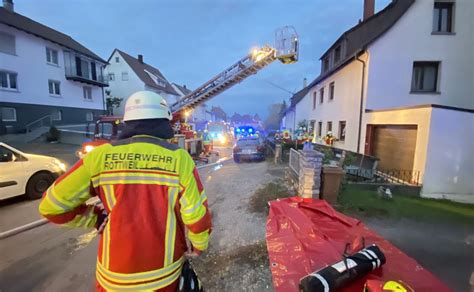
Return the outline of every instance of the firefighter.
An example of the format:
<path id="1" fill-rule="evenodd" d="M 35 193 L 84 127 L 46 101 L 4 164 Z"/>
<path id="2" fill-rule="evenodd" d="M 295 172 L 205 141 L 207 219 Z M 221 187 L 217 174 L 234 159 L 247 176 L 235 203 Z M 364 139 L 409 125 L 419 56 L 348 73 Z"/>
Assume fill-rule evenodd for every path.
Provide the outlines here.
<path id="1" fill-rule="evenodd" d="M 196 256 L 207 249 L 211 227 L 211 219 L 206 196 L 193 160 L 186 151 L 165 141 L 174 136 L 171 124 L 172 115 L 164 98 L 154 92 L 140 91 L 130 96 L 126 103 L 124 119 L 125 125 L 119 140 L 95 148 L 55 182 L 45 193 L 39 207 L 39 212 L 51 222 L 71 227 L 96 227 L 101 234 L 100 238 L 96 271 L 97 291 L 131 290 L 136 291 L 176 291 L 186 252 L 191 256 Z M 103 208 L 86 204 L 87 200 L 96 195 L 103 204 Z M 191 247 L 188 252 L 186 237 L 190 242 Z"/>

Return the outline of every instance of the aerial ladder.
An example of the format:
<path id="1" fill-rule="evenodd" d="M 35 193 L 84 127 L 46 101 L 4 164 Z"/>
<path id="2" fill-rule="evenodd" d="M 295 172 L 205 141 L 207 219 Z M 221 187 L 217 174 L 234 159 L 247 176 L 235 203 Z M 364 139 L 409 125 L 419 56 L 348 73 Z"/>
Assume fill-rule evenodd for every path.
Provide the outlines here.
<path id="1" fill-rule="evenodd" d="M 284 64 L 290 64 L 298 61 L 299 47 L 299 43 L 298 36 L 293 26 L 286 26 L 275 31 L 275 42 L 274 46 L 267 45 L 260 48 L 255 48 L 248 54 L 234 64 L 176 102 L 170 106 L 173 114 L 173 124 L 178 127 L 177 142 L 182 147 L 186 149 L 195 157 L 199 156 L 203 148 L 201 139 L 193 137 L 194 132 L 189 129 L 183 121 L 185 121 L 186 114 L 204 102 L 214 97 L 259 71 L 278 59 Z M 122 117 L 112 116 L 104 116 L 95 122 L 95 128 L 93 140 L 85 142 L 80 150 L 76 152 L 77 157 L 82 157 L 96 147 L 109 141 L 116 138 L 122 124 Z M 112 128 L 112 135 L 104 133 L 104 124 L 110 124 Z"/>
<path id="2" fill-rule="evenodd" d="M 186 113 L 190 111 L 204 102 L 214 97 L 259 71 L 278 59 L 284 64 L 289 64 L 297 62 L 299 51 L 299 45 L 298 36 L 293 26 L 287 26 L 279 29 L 275 33 L 275 43 L 274 47 L 267 45 L 260 48 L 255 48 L 247 55 L 208 81 L 173 104 L 171 106 L 174 121 L 182 120 Z"/>

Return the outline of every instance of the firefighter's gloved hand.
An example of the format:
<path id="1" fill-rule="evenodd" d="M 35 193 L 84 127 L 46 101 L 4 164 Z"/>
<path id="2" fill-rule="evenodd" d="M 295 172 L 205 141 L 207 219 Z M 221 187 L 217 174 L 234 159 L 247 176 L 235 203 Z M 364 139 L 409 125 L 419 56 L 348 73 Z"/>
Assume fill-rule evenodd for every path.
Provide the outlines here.
<path id="1" fill-rule="evenodd" d="M 101 234 L 105 228 L 108 222 L 108 216 L 107 212 L 103 209 L 99 211 L 97 221 L 95 227 L 97 230 L 99 234 Z"/>

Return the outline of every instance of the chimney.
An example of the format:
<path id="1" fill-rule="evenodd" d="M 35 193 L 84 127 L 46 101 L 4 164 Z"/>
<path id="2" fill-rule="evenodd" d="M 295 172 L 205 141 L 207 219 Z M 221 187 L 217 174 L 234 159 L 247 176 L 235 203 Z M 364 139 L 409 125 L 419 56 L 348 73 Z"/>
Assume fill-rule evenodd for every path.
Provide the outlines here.
<path id="1" fill-rule="evenodd" d="M 14 7 L 13 0 L 3 0 L 3 6 L 6 10 L 10 12 L 14 12 Z"/>
<path id="2" fill-rule="evenodd" d="M 187 89 L 186 85 L 183 85 L 183 88 L 186 89 Z"/>
<path id="3" fill-rule="evenodd" d="M 307 78 L 304 78 L 303 81 L 303 88 L 307 87 Z"/>
<path id="4" fill-rule="evenodd" d="M 364 0 L 364 5 L 363 18 L 364 22 L 365 20 L 373 15 L 374 15 L 375 5 L 375 0 Z"/>
<path id="5" fill-rule="evenodd" d="M 139 54 L 138 56 L 138 60 L 142 65 L 143 63 L 143 55 Z"/>

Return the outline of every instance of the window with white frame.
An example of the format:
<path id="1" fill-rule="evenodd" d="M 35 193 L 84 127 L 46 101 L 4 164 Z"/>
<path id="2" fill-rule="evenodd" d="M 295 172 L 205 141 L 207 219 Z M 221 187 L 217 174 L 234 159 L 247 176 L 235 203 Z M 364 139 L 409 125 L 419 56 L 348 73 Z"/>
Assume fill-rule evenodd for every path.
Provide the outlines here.
<path id="1" fill-rule="evenodd" d="M 109 75 L 109 81 L 114 81 L 115 79 L 115 75 L 116 74 L 112 73 L 107 74 Z"/>
<path id="2" fill-rule="evenodd" d="M 93 121 L 93 112 L 87 112 L 86 115 L 86 121 L 90 122 Z"/>
<path id="3" fill-rule="evenodd" d="M 87 86 L 84 86 L 83 89 L 83 94 L 84 100 L 92 100 L 92 88 Z"/>
<path id="4" fill-rule="evenodd" d="M 61 121 L 62 119 L 62 111 L 60 110 L 54 110 L 51 114 L 51 119 L 54 121 Z"/>
<path id="5" fill-rule="evenodd" d="M 412 82 L 411 91 L 415 93 L 418 92 L 438 92 L 438 82 L 439 66 L 440 62 L 428 62 L 422 61 L 420 62 L 414 62 L 413 65 Z"/>
<path id="6" fill-rule="evenodd" d="M 128 72 L 122 72 L 122 81 L 128 81 Z"/>
<path id="7" fill-rule="evenodd" d="M 17 84 L 17 73 L 6 71 L 0 71 L 0 88 L 5 89 L 17 90 L 18 89 Z"/>
<path id="8" fill-rule="evenodd" d="M 317 132 L 317 136 L 320 137 L 322 136 L 322 121 L 319 121 L 318 123 Z"/>
<path id="9" fill-rule="evenodd" d="M 59 96 L 61 95 L 60 86 L 60 82 L 58 81 L 53 80 L 49 80 L 48 83 L 49 89 L 49 93 L 50 95 Z"/>
<path id="10" fill-rule="evenodd" d="M 15 36 L 2 32 L 0 32 L 0 52 L 15 55 L 16 53 L 16 47 Z"/>
<path id="11" fill-rule="evenodd" d="M 119 57 L 115 57 L 115 62 L 118 63 L 119 63 L 119 59 L 120 61 Z"/>
<path id="12" fill-rule="evenodd" d="M 58 62 L 58 51 L 50 48 L 46 48 L 46 57 L 47 63 L 56 65 L 60 64 Z"/>
<path id="13" fill-rule="evenodd" d="M 0 109 L 0 117 L 2 121 L 7 122 L 16 122 L 17 120 L 16 109 L 14 108 L 3 107 L 1 108 Z"/>
<path id="14" fill-rule="evenodd" d="M 346 131 L 346 121 L 339 121 L 339 133 L 338 137 L 339 141 L 345 141 Z"/>

